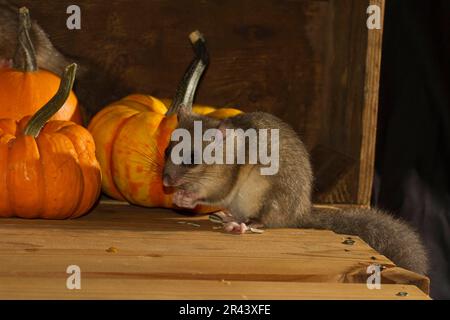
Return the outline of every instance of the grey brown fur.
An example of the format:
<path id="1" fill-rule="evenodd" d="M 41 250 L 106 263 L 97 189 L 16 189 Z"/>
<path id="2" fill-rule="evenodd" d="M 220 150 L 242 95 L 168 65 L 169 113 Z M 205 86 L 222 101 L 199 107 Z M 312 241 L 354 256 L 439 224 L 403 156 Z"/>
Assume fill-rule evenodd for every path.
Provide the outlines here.
<path id="1" fill-rule="evenodd" d="M 179 206 L 191 208 L 199 204 L 225 207 L 238 222 L 258 221 L 268 228 L 279 227 L 292 227 L 326 229 L 339 233 L 359 236 L 377 251 L 386 256 L 399 266 L 423 274 L 427 272 L 427 260 L 424 248 L 417 234 L 406 224 L 379 210 L 373 209 L 361 209 L 312 211 L 311 192 L 313 178 L 308 152 L 293 129 L 275 116 L 260 112 L 243 114 L 220 122 L 206 117 L 194 115 L 182 110 L 179 114 L 179 128 L 185 128 L 193 134 L 193 120 L 203 121 L 203 132 L 209 128 L 280 129 L 280 164 L 278 174 L 271 176 L 261 176 L 259 169 L 261 164 L 251 165 L 211 165 L 201 164 L 193 166 L 174 165 L 168 157 L 164 172 L 166 185 L 176 188 L 174 200 Z M 172 142 L 165 154 L 169 155 L 174 142 Z"/>

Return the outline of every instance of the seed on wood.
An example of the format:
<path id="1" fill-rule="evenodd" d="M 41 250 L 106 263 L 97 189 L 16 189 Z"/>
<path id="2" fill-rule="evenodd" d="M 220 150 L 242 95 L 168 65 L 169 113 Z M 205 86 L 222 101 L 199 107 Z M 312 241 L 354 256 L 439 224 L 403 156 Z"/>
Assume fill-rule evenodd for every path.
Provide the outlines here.
<path id="1" fill-rule="evenodd" d="M 408 296 L 408 293 L 407 292 L 399 292 L 395 295 L 402 297 L 404 297 Z"/>
<path id="2" fill-rule="evenodd" d="M 355 243 L 355 241 L 350 239 L 346 239 L 348 240 L 344 240 L 342 243 L 342 244 L 349 245 L 354 245 Z"/>
<path id="3" fill-rule="evenodd" d="M 216 215 L 210 215 L 209 218 L 210 221 L 214 223 L 216 223 L 223 224 L 223 220 L 219 217 Z"/>
<path id="4" fill-rule="evenodd" d="M 377 260 L 378 259 L 374 256 L 373 256 L 369 259 L 373 260 Z"/>
<path id="5" fill-rule="evenodd" d="M 250 228 L 250 231 L 253 233 L 260 234 L 264 233 L 264 230 L 259 229 L 255 228 Z"/>
<path id="6" fill-rule="evenodd" d="M 185 224 L 196 227 L 202 227 L 198 224 L 189 222 Z"/>

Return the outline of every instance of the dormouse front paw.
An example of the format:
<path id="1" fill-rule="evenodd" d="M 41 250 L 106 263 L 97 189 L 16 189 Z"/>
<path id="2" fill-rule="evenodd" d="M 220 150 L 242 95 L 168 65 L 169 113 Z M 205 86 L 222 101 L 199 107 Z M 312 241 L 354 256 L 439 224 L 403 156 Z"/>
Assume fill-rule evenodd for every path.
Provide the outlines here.
<path id="1" fill-rule="evenodd" d="M 177 206 L 181 208 L 191 209 L 195 208 L 197 204 L 197 200 L 198 200 L 194 193 L 187 191 L 183 190 L 179 190 L 174 193 L 173 198 L 173 203 Z"/>

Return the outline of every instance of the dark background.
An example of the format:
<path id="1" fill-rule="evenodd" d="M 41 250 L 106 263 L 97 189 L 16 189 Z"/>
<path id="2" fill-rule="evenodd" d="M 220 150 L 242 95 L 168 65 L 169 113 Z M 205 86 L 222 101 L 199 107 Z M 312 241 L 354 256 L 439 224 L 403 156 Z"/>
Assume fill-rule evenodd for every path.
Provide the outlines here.
<path id="1" fill-rule="evenodd" d="M 420 232 L 430 254 L 431 264 L 430 272 L 432 297 L 438 299 L 450 299 L 450 131 L 450 0 L 423 1 L 413 0 L 386 0 L 386 13 L 384 35 L 377 144 L 376 161 L 376 170 L 373 197 L 373 205 L 386 209 L 411 222 Z"/>

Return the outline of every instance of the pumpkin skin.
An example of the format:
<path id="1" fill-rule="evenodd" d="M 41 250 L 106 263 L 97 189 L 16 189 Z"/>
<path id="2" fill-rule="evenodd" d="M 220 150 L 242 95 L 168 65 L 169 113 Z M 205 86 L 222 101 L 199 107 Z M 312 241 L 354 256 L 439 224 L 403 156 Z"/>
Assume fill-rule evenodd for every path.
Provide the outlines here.
<path id="1" fill-rule="evenodd" d="M 50 117 L 59 109 L 69 94 L 75 74 L 76 66 L 72 65 L 66 71 L 72 74 L 70 88 L 65 79 L 66 89 L 63 94 L 58 90 L 59 99 L 53 99 L 33 117 L 25 117 L 18 121 L 11 119 L 0 119 L 0 191 L 0 217 L 40 218 L 51 219 L 57 219 L 76 218 L 86 213 L 94 205 L 100 193 L 101 185 L 101 176 L 99 164 L 95 157 L 95 145 L 92 137 L 86 129 L 70 121 L 55 120 L 47 122 Z"/>
<path id="2" fill-rule="evenodd" d="M 0 69 L 0 118 L 5 118 L 19 120 L 26 116 L 32 115 L 37 111 L 54 96 L 58 89 L 61 79 L 57 76 L 50 72 L 45 70 L 39 70 L 31 72 L 18 70 L 11 68 Z M 69 120 L 81 125 L 82 119 L 77 98 L 73 92 L 71 92 L 69 98 L 60 110 L 53 116 L 52 120 Z"/>
<path id="3" fill-rule="evenodd" d="M 103 179 L 102 183 L 103 191 L 109 196 L 119 200 L 125 200 L 134 204 L 150 207 L 176 208 L 172 202 L 172 193 L 164 188 L 162 182 L 162 172 L 164 165 L 164 153 L 170 141 L 170 136 L 178 124 L 176 114 L 167 116 L 167 108 L 163 102 L 151 96 L 136 94 L 127 97 L 107 107 L 98 113 L 92 120 L 88 128 L 94 138 L 96 145 L 97 158 L 101 166 Z M 221 119 L 239 114 L 241 111 L 229 108 L 219 109 L 208 107 L 198 107 L 197 112 Z M 205 212 L 212 211 L 203 208 L 196 208 L 196 212 Z"/>
<path id="4" fill-rule="evenodd" d="M 19 41 L 19 46 L 17 50 L 11 66 L 7 64 L 2 68 L 0 68 L 0 118 L 19 120 L 26 116 L 33 115 L 55 95 L 59 87 L 61 80 L 57 75 L 45 70 L 39 70 L 38 67 L 34 49 L 29 33 L 31 27 L 31 23 L 28 9 L 22 7 L 19 11 L 20 29 L 18 33 Z M 75 94 L 71 91 L 67 100 L 58 112 L 53 116 L 52 120 L 70 120 L 79 124 L 82 124 L 82 117 Z"/>

